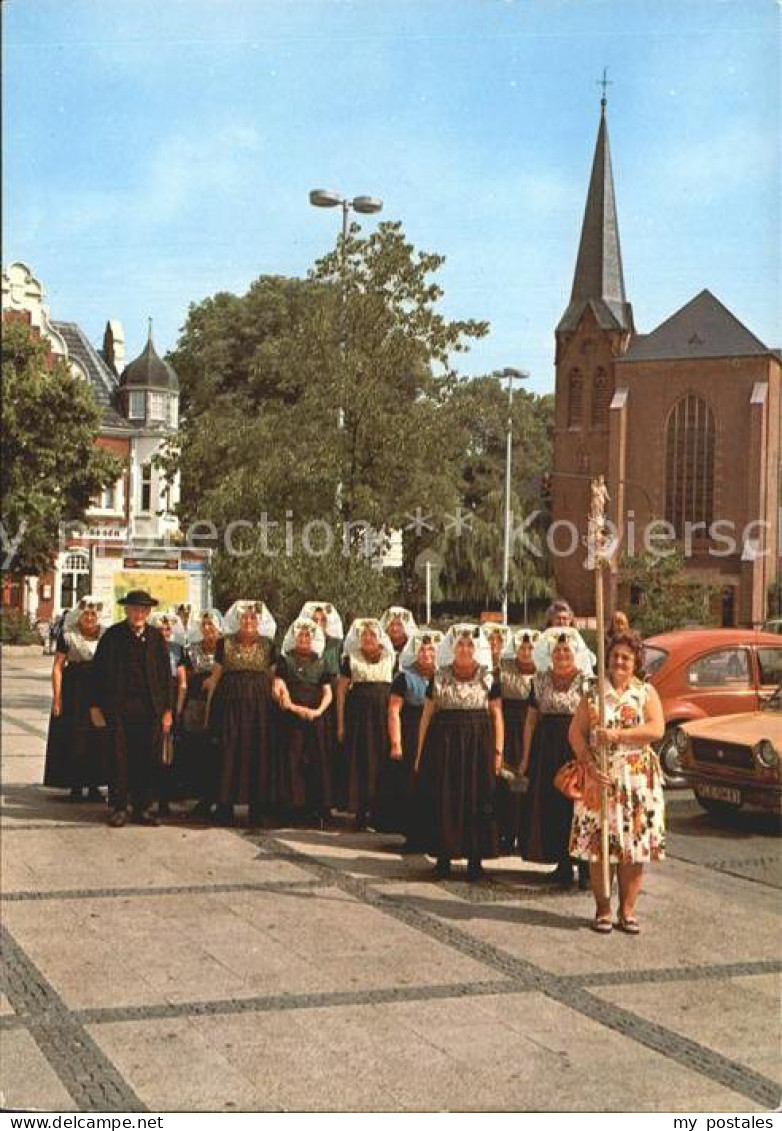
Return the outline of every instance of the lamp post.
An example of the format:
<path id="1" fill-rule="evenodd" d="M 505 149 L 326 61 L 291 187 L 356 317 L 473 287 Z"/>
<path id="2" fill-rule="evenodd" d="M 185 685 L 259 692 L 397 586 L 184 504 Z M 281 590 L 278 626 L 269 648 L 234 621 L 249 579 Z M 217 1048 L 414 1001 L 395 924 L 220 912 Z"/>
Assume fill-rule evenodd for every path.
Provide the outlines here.
<path id="1" fill-rule="evenodd" d="M 343 324 L 340 331 L 340 348 L 344 363 L 345 341 L 344 319 L 345 307 L 345 246 L 349 234 L 350 216 L 351 211 L 366 215 L 381 212 L 384 203 L 379 198 L 363 195 L 348 199 L 331 190 L 317 189 L 309 191 L 309 201 L 312 206 L 320 208 L 342 207 L 342 239 L 340 249 L 340 266 L 342 277 L 342 318 Z M 345 417 L 341 394 L 337 412 L 337 423 L 339 432 L 344 430 Z M 341 475 L 336 488 L 336 505 L 338 513 L 342 511 L 342 483 Z"/>
<path id="2" fill-rule="evenodd" d="M 511 476 L 513 425 L 512 411 L 513 395 L 513 379 L 523 380 L 529 377 L 529 371 L 507 367 L 502 372 L 503 377 L 507 378 L 508 384 L 508 415 L 506 447 L 505 490 L 505 526 L 503 564 L 502 606 L 503 624 L 508 624 L 509 569 L 510 565 L 510 550 L 511 516 L 510 502 L 511 498 Z"/>

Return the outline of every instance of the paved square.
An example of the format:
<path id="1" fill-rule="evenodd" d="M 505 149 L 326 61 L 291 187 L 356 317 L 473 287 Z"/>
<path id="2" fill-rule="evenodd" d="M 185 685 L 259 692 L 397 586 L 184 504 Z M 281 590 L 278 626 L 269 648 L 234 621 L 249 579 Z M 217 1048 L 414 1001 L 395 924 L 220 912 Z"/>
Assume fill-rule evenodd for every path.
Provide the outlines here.
<path id="1" fill-rule="evenodd" d="M 762 1111 L 776 1106 L 780 1096 L 779 901 L 766 868 L 708 868 L 686 850 L 648 872 L 642 901 L 643 935 L 600 938 L 588 929 L 592 903 L 587 895 L 553 892 L 539 870 L 508 859 L 490 866 L 490 883 L 434 882 L 426 859 L 400 857 L 395 838 L 348 831 L 202 829 L 178 820 L 158 829 L 109 830 L 100 806 L 74 805 L 37 785 L 42 773 L 51 662 L 32 651 L 4 651 L 2 797 L 3 995 L 0 999 L 1 1090 L 7 1107 L 84 1111 L 493 1110 Z"/>

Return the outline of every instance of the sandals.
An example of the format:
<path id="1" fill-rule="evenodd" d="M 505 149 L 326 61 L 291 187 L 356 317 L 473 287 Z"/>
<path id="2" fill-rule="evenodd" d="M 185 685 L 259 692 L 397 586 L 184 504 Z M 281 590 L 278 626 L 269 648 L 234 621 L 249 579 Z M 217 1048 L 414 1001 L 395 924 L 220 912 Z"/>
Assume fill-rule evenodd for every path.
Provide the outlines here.
<path id="1" fill-rule="evenodd" d="M 625 916 L 620 914 L 616 922 L 616 925 L 618 929 L 630 935 L 638 935 L 640 932 L 640 927 L 637 919 L 633 916 Z"/>
<path id="2" fill-rule="evenodd" d="M 610 915 L 602 915 L 597 917 L 592 921 L 591 926 L 594 931 L 601 934 L 608 934 L 612 932 L 613 926 Z"/>

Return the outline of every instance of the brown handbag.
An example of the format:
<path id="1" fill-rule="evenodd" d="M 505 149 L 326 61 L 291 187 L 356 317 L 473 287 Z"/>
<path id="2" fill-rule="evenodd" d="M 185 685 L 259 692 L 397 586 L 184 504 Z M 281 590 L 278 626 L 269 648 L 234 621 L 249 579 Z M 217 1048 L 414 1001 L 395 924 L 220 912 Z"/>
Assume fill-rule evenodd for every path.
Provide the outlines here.
<path id="1" fill-rule="evenodd" d="M 570 760 L 559 768 L 553 777 L 553 784 L 565 797 L 572 801 L 582 800 L 584 796 L 586 774 L 585 767 L 575 760 Z"/>

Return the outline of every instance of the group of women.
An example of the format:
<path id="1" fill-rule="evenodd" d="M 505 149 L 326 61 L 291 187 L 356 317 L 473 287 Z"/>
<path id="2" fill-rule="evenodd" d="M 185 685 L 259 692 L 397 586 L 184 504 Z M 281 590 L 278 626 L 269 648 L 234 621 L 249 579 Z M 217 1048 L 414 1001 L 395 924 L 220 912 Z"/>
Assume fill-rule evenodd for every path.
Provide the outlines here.
<path id="1" fill-rule="evenodd" d="M 357 828 L 404 834 L 404 851 L 433 855 L 438 877 L 450 875 L 453 860 L 465 858 L 470 881 L 483 875 L 483 861 L 507 854 L 555 866 L 551 877 L 563 887 L 591 884 L 596 898 L 595 930 L 612 931 L 610 894 L 602 891 L 600 793 L 607 786 L 610 857 L 618 876 L 619 928 L 637 934 L 635 907 L 643 864 L 664 856 L 664 814 L 661 775 L 651 744 L 663 734 L 662 709 L 655 691 L 642 677 L 642 644 L 619 613 L 607 641 L 606 725 L 598 723 L 593 656 L 573 624 L 572 610 L 561 600 L 550 607 L 544 631 L 494 624 L 456 623 L 445 632 L 417 625 L 409 610 L 392 606 L 380 618 L 358 617 L 345 636 L 340 616 L 329 602 L 307 601 L 276 649 L 276 623 L 263 601 L 237 600 L 223 617 L 217 610 L 156 612 L 150 618 L 168 640 L 176 718 L 174 748 L 161 762 L 158 796 L 162 816 L 173 799 L 195 798 L 192 816 L 221 825 L 233 823 L 235 806 L 248 806 L 249 823 L 328 822 L 335 809 L 353 814 Z M 54 699 L 44 784 L 71 788 L 73 798 L 98 798 L 108 779 L 101 734 L 89 724 L 89 666 L 101 629 L 98 604 L 86 597 L 65 619 L 53 667 Z M 566 795 L 558 786 L 558 770 L 575 760 L 583 787 Z M 608 752 L 608 773 L 602 772 L 596 752 L 602 745 Z"/>

